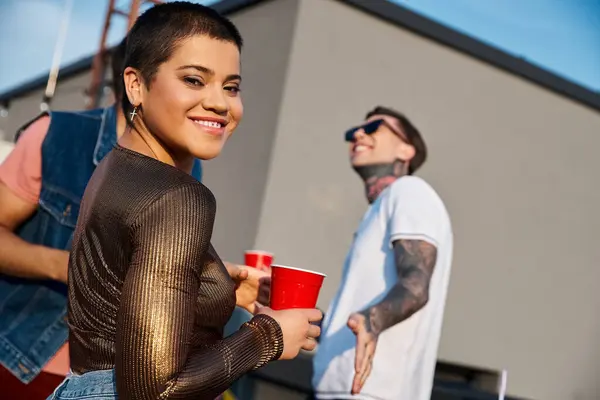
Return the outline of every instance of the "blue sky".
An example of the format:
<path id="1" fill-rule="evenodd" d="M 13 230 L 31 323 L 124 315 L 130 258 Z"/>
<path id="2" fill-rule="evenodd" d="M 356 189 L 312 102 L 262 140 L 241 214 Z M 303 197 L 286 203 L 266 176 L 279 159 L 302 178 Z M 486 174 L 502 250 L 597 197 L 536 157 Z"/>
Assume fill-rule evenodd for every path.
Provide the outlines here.
<path id="1" fill-rule="evenodd" d="M 396 0 L 395 2 L 428 17 L 519 57 L 600 93 L 600 0 Z"/>
<path id="2" fill-rule="evenodd" d="M 510 53 L 524 58 L 531 62 L 600 93 L 600 0 L 394 0 L 394 2 Z M 0 0 L 0 93 L 41 75 L 49 70 L 58 33 L 65 0 Z M 63 66 L 93 53 L 97 48 L 108 0 L 74 0 L 71 19 L 62 60 Z M 115 18 L 109 37 L 110 43 L 117 43 L 125 31 L 125 18 Z M 196 2 L 210 4 L 216 0 L 197 0 Z M 118 5 L 126 5 L 130 0 L 117 0 Z"/>

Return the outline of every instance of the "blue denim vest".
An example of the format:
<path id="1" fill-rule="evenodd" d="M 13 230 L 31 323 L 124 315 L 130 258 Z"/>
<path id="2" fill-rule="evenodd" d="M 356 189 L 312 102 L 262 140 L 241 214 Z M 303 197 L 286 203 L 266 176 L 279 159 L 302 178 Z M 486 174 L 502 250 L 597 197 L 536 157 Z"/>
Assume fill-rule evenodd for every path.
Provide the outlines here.
<path id="1" fill-rule="evenodd" d="M 79 211 L 80 202 L 87 184 L 97 165 L 112 148 L 116 141 L 116 111 L 114 107 L 78 112 L 50 112 L 50 125 L 42 147 L 42 184 L 38 210 L 15 233 L 28 242 L 58 249 L 69 250 Z M 22 279 L 0 275 L 0 363 L 24 383 L 28 383 L 38 375 L 42 367 L 47 363 L 66 341 L 68 336 L 67 316 L 67 286 L 59 282 Z M 192 173 L 196 178 L 201 179 L 200 161 L 196 160 Z"/>

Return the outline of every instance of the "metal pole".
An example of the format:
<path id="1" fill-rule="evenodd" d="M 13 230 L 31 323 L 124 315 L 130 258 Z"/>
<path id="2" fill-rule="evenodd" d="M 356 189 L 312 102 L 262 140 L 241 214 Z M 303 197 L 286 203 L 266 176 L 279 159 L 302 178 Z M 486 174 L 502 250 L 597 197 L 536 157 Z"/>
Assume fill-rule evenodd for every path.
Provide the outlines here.
<path id="1" fill-rule="evenodd" d="M 54 95 L 59 72 L 60 68 L 60 64 L 66 40 L 73 4 L 73 0 L 65 0 L 65 5 L 61 24 L 57 41 L 55 46 L 53 58 L 44 96 L 40 107 L 42 111 L 47 111 L 50 103 Z"/>
<path id="2" fill-rule="evenodd" d="M 108 9 L 106 15 L 100 42 L 99 49 L 94 58 L 92 68 L 92 77 L 90 86 L 88 90 L 88 108 L 91 109 L 97 107 L 100 99 L 100 87 L 102 83 L 104 74 L 106 50 L 106 41 L 110 25 L 112 13 L 114 12 L 115 0 L 109 0 Z"/>
<path id="3" fill-rule="evenodd" d="M 135 22 L 139 14 L 140 4 L 141 4 L 141 0 L 131 0 L 130 13 L 129 12 L 128 22 L 128 26 L 127 30 L 129 31 L 131 29 Z"/>

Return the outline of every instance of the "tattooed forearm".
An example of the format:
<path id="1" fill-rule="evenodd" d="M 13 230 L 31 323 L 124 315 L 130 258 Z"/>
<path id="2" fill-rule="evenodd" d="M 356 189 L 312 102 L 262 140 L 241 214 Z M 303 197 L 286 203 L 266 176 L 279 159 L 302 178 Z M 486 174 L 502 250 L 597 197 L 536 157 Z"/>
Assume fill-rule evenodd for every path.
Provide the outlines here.
<path id="1" fill-rule="evenodd" d="M 437 255 L 437 250 L 432 244 L 418 240 L 399 240 L 394 243 L 395 260 L 398 273 L 398 281 L 381 302 L 363 311 L 366 318 L 366 329 L 377 335 L 383 331 L 403 321 L 421 309 L 428 302 L 430 281 L 433 273 Z"/>

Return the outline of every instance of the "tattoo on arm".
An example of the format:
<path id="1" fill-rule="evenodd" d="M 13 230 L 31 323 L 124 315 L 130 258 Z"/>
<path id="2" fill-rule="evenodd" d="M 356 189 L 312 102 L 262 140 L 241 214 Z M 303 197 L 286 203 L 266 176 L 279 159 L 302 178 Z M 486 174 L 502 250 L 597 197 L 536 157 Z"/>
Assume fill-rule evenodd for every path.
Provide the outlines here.
<path id="1" fill-rule="evenodd" d="M 435 246 L 427 242 L 419 240 L 399 240 L 394 242 L 394 249 L 396 266 L 398 273 L 398 282 L 388 293 L 382 301 L 362 312 L 366 318 L 366 327 L 368 331 L 378 335 L 383 331 L 405 320 L 426 305 L 429 295 L 429 285 L 436 261 L 437 255 L 437 250 Z"/>

